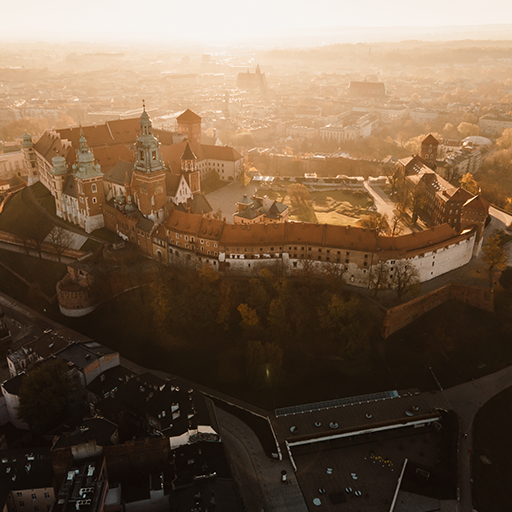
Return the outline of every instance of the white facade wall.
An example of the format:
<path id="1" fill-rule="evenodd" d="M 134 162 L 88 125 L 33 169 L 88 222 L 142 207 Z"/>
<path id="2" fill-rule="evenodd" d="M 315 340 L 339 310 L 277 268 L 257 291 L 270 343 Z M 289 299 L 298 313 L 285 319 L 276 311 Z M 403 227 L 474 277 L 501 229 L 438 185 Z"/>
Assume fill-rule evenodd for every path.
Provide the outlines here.
<path id="1" fill-rule="evenodd" d="M 2 392 L 5 402 L 5 404 L 10 423 L 17 428 L 25 430 L 29 430 L 29 426 L 18 418 L 18 411 L 20 403 L 19 396 L 8 393 L 6 389 L 2 385 Z"/>
<path id="2" fill-rule="evenodd" d="M 19 152 L 0 154 L 0 179 L 8 180 L 9 179 L 16 175 L 26 175 L 28 171 L 25 168 L 25 161 L 23 152 L 19 151 Z"/>
<path id="3" fill-rule="evenodd" d="M 55 501 L 55 493 L 53 487 L 18 490 L 12 490 L 7 498 L 6 506 L 8 511 L 23 512 L 41 512 L 50 510 Z"/>
<path id="4" fill-rule="evenodd" d="M 394 260 L 388 261 L 388 265 L 391 269 L 396 261 L 403 261 L 414 266 L 418 270 L 420 281 L 425 282 L 440 276 L 450 271 L 465 265 L 471 260 L 475 241 L 475 234 L 468 239 L 464 240 L 449 245 L 443 248 L 439 248 L 433 251 L 426 252 L 423 254 L 410 259 Z M 390 276 L 393 271 L 390 270 Z"/>
<path id="5" fill-rule="evenodd" d="M 187 199 L 192 197 L 192 193 L 190 188 L 188 184 L 183 175 L 182 175 L 177 189 L 176 194 L 173 198 L 173 202 L 177 205 L 182 203 L 186 203 Z"/>

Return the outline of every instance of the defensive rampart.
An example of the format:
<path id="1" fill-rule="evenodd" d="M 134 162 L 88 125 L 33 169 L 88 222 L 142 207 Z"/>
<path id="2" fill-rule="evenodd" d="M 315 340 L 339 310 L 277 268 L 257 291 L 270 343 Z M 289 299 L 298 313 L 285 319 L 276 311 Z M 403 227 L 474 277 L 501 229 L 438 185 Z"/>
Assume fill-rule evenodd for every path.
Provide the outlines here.
<path id="1" fill-rule="evenodd" d="M 415 299 L 386 311 L 382 323 L 381 335 L 385 338 L 412 322 L 427 312 L 448 300 L 455 299 L 486 311 L 494 312 L 494 291 L 492 287 L 487 288 L 477 287 L 454 283 L 449 284 Z"/>

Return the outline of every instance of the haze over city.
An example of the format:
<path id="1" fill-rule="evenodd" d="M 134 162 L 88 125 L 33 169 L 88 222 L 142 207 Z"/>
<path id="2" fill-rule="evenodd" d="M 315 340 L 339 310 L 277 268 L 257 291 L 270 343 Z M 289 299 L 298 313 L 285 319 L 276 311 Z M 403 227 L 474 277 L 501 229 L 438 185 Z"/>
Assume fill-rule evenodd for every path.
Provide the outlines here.
<path id="1" fill-rule="evenodd" d="M 462 39 L 482 38 L 494 34 L 495 38 L 502 38 L 511 30 L 512 10 L 509 3 L 503 0 L 493 0 L 483 3 L 475 0 L 450 2 L 434 0 L 425 5 L 403 0 L 395 0 L 385 3 L 375 0 L 367 0 L 356 2 L 341 2 L 337 0 L 320 0 L 316 2 L 291 0 L 248 2 L 225 0 L 214 2 L 199 0 L 188 2 L 162 1 L 146 4 L 132 0 L 122 2 L 93 0 L 86 3 L 73 5 L 57 0 L 42 3 L 34 0 L 23 2 L 23 15 L 19 16 L 17 4 L 10 2 L 3 6 L 3 18 L 10 21 L 2 29 L 2 39 L 25 40 L 110 42 L 123 45 L 130 42 L 172 44 L 180 47 L 186 44 L 218 45 L 251 43 L 261 45 L 293 43 L 298 46 L 321 44 L 323 35 L 326 43 L 411 39 L 451 38 L 455 35 Z"/>
<path id="2" fill-rule="evenodd" d="M 0 509 L 12 512 L 191 512 L 361 512 L 499 512 L 510 507 L 512 395 L 512 6 L 503 0 L 441 2 L 306 0 L 150 2 L 95 0 L 79 3 L 25 1 L 3 5 L 0 49 Z"/>

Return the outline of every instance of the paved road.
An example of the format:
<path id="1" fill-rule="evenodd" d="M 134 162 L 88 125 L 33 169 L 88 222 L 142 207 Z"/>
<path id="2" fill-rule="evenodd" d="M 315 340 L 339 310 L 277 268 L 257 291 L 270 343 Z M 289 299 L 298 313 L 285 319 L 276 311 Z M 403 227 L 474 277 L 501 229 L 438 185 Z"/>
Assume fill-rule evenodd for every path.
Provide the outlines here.
<path id="1" fill-rule="evenodd" d="M 236 211 L 236 202 L 240 200 L 245 194 L 250 197 L 257 191 L 258 186 L 252 183 L 244 187 L 240 182 L 233 182 L 211 193 L 206 196 L 214 212 L 216 212 L 219 208 L 222 212 L 222 217 L 225 217 L 228 223 L 233 223 L 233 215 Z"/>
<path id="2" fill-rule="evenodd" d="M 512 366 L 500 371 L 470 382 L 445 390 L 444 395 L 455 412 L 459 415 L 460 425 L 459 476 L 460 488 L 461 512 L 473 512 L 471 488 L 471 463 L 472 431 L 474 418 L 479 409 L 494 396 L 512 385 Z"/>
<path id="3" fill-rule="evenodd" d="M 9 251 L 27 255 L 27 250 L 23 247 L 8 243 L 4 242 L 0 242 L 0 249 L 8 250 Z M 51 261 L 58 262 L 58 256 L 55 254 L 42 251 L 41 255 L 42 259 Z M 76 258 L 72 258 L 61 255 L 61 263 L 70 264 L 76 262 Z M 29 255 L 36 258 L 39 258 L 39 254 L 37 250 L 33 249 L 29 249 Z"/>
<path id="4" fill-rule="evenodd" d="M 290 462 L 287 458 L 281 461 L 270 459 L 266 456 L 258 439 L 252 430 L 244 423 L 237 418 L 218 408 L 217 415 L 221 428 L 222 437 L 231 460 L 244 502 L 248 512 L 259 512 L 263 510 L 270 512 L 307 512 L 308 510 Z M 287 471 L 287 483 L 281 482 L 281 470 Z"/>

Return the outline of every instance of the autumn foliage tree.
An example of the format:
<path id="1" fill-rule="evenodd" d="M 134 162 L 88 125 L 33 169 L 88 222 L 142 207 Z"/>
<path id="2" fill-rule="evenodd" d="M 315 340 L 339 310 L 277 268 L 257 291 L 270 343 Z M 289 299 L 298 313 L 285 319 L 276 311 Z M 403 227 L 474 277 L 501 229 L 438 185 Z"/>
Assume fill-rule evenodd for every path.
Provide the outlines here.
<path id="1" fill-rule="evenodd" d="M 490 265 L 490 269 L 495 268 L 502 271 L 507 268 L 508 262 L 507 254 L 504 248 L 501 240 L 498 233 L 496 233 L 487 239 L 487 241 L 482 248 L 482 260 Z"/>

